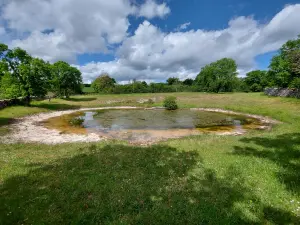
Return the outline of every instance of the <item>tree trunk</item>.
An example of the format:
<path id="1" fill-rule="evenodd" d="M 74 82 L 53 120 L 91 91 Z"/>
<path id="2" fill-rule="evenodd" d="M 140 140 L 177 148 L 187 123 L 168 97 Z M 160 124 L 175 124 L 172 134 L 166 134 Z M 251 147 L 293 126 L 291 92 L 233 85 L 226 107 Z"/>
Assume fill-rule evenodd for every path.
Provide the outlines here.
<path id="1" fill-rule="evenodd" d="M 30 95 L 27 95 L 25 98 L 25 104 L 26 106 L 30 106 L 30 102 L 31 98 L 30 100 Z"/>
<path id="2" fill-rule="evenodd" d="M 69 99 L 69 95 L 68 90 L 65 90 L 65 95 L 66 99 Z"/>

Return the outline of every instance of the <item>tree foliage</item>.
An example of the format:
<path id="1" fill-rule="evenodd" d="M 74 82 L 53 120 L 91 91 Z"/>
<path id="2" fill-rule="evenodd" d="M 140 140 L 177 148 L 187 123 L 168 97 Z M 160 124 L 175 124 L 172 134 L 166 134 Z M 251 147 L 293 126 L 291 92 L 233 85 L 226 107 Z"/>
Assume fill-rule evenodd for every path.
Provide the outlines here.
<path id="1" fill-rule="evenodd" d="M 182 83 L 185 85 L 192 86 L 194 82 L 194 80 L 189 78 L 187 79 L 185 79 Z"/>
<path id="2" fill-rule="evenodd" d="M 285 43 L 281 48 L 278 55 L 274 56 L 271 61 L 271 63 L 269 67 L 268 78 L 271 86 L 284 87 L 288 87 L 295 83 L 294 79 L 300 78 L 300 35 L 296 40 L 290 40 Z"/>
<path id="3" fill-rule="evenodd" d="M 181 83 L 180 82 L 179 78 L 173 77 L 169 78 L 167 80 L 168 85 L 173 85 Z"/>
<path id="4" fill-rule="evenodd" d="M 115 79 L 110 77 L 109 74 L 105 73 L 103 73 L 94 80 L 91 86 L 96 91 L 94 92 L 101 93 L 106 93 L 110 92 L 110 88 L 111 90 L 114 86 L 116 82 Z"/>
<path id="5" fill-rule="evenodd" d="M 267 73 L 266 71 L 256 70 L 254 71 L 250 71 L 252 72 L 247 73 L 245 80 L 245 82 L 248 86 L 250 91 L 255 92 L 260 92 L 264 90 L 264 88 L 268 86 L 267 76 L 266 78 Z"/>
<path id="6" fill-rule="evenodd" d="M 10 73 L 7 72 L 2 76 L 0 84 L 0 95 L 2 98 L 9 99 L 14 99 L 20 97 L 21 90 L 19 85 L 17 79 L 11 76 Z"/>
<path id="7" fill-rule="evenodd" d="M 294 75 L 296 77 L 300 77 L 300 49 L 298 49 L 290 53 L 288 59 L 290 63 L 290 67 L 291 71 Z"/>
<path id="8" fill-rule="evenodd" d="M 51 64 L 40 59 L 31 57 L 26 51 L 20 48 L 10 49 L 4 44 L 0 44 L 0 91 L 1 97 L 10 98 L 25 97 L 28 105 L 30 104 L 30 100 L 32 96 L 39 97 L 43 97 L 50 91 L 54 91 L 60 94 L 63 93 L 68 97 L 70 93 L 80 92 L 81 86 L 81 74 L 79 70 L 71 66 L 65 62 L 58 62 L 52 65 Z"/>
<path id="9" fill-rule="evenodd" d="M 52 65 L 51 84 L 52 89 L 54 93 L 59 96 L 63 96 L 67 98 L 72 94 L 81 92 L 81 87 L 82 81 L 81 72 L 76 68 L 71 66 L 67 63 L 62 61 L 58 61 Z"/>
<path id="10" fill-rule="evenodd" d="M 16 89 L 20 91 L 20 95 L 26 97 L 27 104 L 29 105 L 31 96 L 42 96 L 46 94 L 46 86 L 45 82 L 47 79 L 45 76 L 47 75 L 45 63 L 43 60 L 37 59 L 33 59 L 24 49 L 16 48 L 12 50 L 8 50 L 6 56 L 6 60 L 8 64 L 9 71 L 11 71 L 11 77 L 10 81 L 17 87 Z"/>
<path id="11" fill-rule="evenodd" d="M 237 66 L 234 60 L 229 58 L 224 58 L 220 60 L 219 60 L 208 65 L 203 68 L 196 78 L 196 83 L 200 86 L 201 90 L 211 92 L 229 92 L 233 91 L 235 86 L 237 82 Z"/>
<path id="12" fill-rule="evenodd" d="M 8 65 L 5 59 L 5 55 L 8 50 L 8 46 L 4 44 L 0 43 L 0 78 L 8 72 Z"/>

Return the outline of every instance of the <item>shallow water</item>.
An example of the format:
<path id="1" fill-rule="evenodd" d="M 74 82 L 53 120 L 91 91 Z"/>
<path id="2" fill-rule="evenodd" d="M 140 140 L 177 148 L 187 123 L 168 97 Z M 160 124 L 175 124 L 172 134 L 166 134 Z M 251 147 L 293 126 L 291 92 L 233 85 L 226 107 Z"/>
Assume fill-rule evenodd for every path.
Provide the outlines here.
<path id="1" fill-rule="evenodd" d="M 173 111 L 161 110 L 133 110 L 105 110 L 94 112 L 85 112 L 81 118 L 85 120 L 83 124 L 85 128 L 93 128 L 101 131 L 120 130 L 158 130 L 181 129 L 192 129 L 219 126 L 238 126 L 251 123 L 253 121 L 245 117 L 228 115 L 220 113 L 188 110 L 177 110 Z"/>
<path id="2" fill-rule="evenodd" d="M 48 127 L 58 129 L 65 133 L 87 133 L 92 132 L 108 138 L 127 140 L 133 142 L 151 142 L 170 138 L 174 138 L 205 133 L 236 133 L 241 134 L 250 129 L 255 129 L 259 128 L 261 124 L 259 120 L 239 115 L 232 115 L 221 113 L 184 109 L 172 111 L 157 109 L 112 109 L 108 110 L 90 111 L 76 113 L 51 119 L 45 122 Z M 70 125 L 69 122 L 73 118 L 83 118 L 84 120 L 82 127 L 75 127 Z"/>

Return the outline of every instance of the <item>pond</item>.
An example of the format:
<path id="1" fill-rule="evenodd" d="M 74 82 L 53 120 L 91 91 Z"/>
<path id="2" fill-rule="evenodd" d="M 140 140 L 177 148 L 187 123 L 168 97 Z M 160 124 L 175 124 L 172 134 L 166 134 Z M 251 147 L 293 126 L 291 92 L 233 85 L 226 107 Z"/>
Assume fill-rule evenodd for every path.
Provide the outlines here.
<path id="1" fill-rule="evenodd" d="M 198 110 L 182 109 L 173 111 L 169 111 L 162 109 L 106 109 L 104 110 L 79 112 L 67 115 L 52 118 L 44 122 L 45 127 L 58 129 L 63 133 L 96 133 L 101 136 L 113 139 L 126 140 L 133 142 L 151 142 L 171 138 L 175 138 L 192 135 L 198 135 L 202 133 L 241 134 L 250 129 L 257 129 L 261 127 L 262 123 L 257 119 L 239 115 L 232 115 L 223 113 L 202 111 Z M 72 126 L 70 122 L 74 120 L 80 122 L 79 126 Z"/>

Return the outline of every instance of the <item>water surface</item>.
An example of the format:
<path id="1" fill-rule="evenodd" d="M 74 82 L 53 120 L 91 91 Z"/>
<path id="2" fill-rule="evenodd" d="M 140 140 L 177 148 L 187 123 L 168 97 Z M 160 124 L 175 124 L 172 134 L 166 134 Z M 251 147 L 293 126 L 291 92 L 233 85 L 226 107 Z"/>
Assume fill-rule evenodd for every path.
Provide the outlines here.
<path id="1" fill-rule="evenodd" d="M 107 110 L 89 111 L 76 113 L 65 116 L 50 119 L 45 123 L 50 126 L 68 133 L 87 133 L 92 132 L 108 138 L 127 140 L 134 142 L 148 142 L 170 138 L 176 138 L 191 135 L 195 135 L 207 132 L 229 133 L 230 132 L 243 133 L 249 129 L 256 129 L 262 124 L 256 119 L 238 115 L 231 115 L 223 113 L 212 112 L 208 112 L 197 110 L 182 109 L 173 111 L 169 111 L 161 109 L 113 109 Z M 73 118 L 80 118 L 85 119 L 81 127 L 74 128 L 68 123 Z"/>

